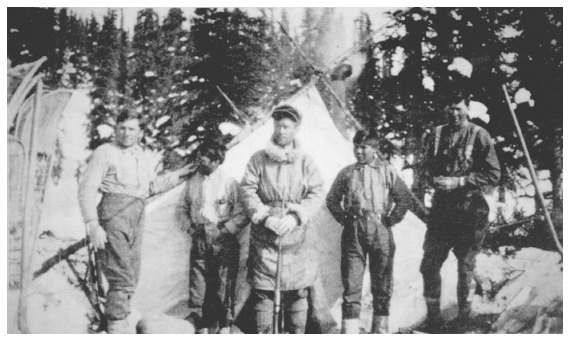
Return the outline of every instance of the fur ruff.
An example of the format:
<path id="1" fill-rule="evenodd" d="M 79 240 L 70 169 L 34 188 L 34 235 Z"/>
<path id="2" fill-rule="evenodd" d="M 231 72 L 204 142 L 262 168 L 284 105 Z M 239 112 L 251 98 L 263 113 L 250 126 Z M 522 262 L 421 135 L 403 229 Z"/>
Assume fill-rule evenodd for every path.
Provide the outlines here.
<path id="1" fill-rule="evenodd" d="M 266 155 L 271 159 L 277 162 L 281 162 L 292 163 L 296 161 L 302 154 L 300 147 L 300 143 L 296 138 L 293 142 L 293 149 L 285 151 L 285 150 L 281 148 L 271 139 L 267 146 L 265 150 Z"/>

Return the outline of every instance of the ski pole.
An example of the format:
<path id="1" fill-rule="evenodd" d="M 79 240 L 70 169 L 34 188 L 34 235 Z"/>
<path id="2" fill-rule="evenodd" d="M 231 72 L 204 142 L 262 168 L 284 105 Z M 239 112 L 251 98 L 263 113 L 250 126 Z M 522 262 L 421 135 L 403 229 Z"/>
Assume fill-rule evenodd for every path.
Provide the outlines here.
<path id="1" fill-rule="evenodd" d="M 535 171 L 534 166 L 524 139 L 522 131 L 519 124 L 510 99 L 506 86 L 503 83 L 502 87 L 506 100 L 508 106 L 516 128 L 517 134 L 521 142 L 521 144 L 527 163 L 528 167 L 535 189 L 537 195 L 544 212 L 544 215 L 548 224 L 549 230 L 558 252 L 563 257 L 563 249 L 558 238 L 549 212 L 545 203 L 545 201 L 541 191 L 538 185 L 538 180 Z"/>
<path id="2" fill-rule="evenodd" d="M 93 325 L 89 326 L 89 331 L 93 333 L 98 333 L 106 329 L 107 325 L 107 322 L 102 309 L 103 303 L 100 296 L 104 294 L 104 291 L 101 282 L 102 275 L 100 267 L 98 261 L 97 263 L 96 251 L 90 240 L 88 225 L 86 225 L 86 243 L 88 255 L 88 269 L 89 283 L 91 294 L 90 300 L 99 318 L 99 326 Z"/>

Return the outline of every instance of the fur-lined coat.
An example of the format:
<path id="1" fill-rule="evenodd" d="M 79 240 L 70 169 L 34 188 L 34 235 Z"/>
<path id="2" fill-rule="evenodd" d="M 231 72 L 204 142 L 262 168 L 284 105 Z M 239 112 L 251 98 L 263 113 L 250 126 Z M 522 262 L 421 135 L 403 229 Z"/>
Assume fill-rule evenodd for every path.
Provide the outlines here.
<path id="1" fill-rule="evenodd" d="M 318 271 L 318 262 L 314 244 L 315 238 L 310 219 L 322 207 L 324 196 L 323 180 L 314 161 L 300 149 L 299 142 L 295 140 L 293 149 L 286 152 L 271 141 L 266 148 L 255 153 L 248 163 L 241 185 L 242 200 L 252 223 L 251 228 L 248 279 L 253 288 L 264 290 L 274 290 L 277 264 L 278 236 L 272 231 L 264 226 L 265 219 L 270 216 L 281 217 L 290 212 L 296 215 L 300 223 L 282 238 L 283 261 L 281 290 L 294 290 L 310 286 L 316 278 Z"/>

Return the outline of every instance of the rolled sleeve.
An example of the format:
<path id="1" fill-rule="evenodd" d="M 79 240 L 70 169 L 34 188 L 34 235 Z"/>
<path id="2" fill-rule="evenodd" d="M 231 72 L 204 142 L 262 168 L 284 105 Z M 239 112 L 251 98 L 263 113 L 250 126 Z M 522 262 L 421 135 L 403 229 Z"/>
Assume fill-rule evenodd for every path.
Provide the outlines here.
<path id="1" fill-rule="evenodd" d="M 177 173 L 171 172 L 172 173 L 167 173 L 163 175 L 155 177 L 150 183 L 149 188 L 149 195 L 155 195 L 169 190 L 177 186 L 180 181 L 179 177 Z"/>
<path id="2" fill-rule="evenodd" d="M 104 178 L 108 170 L 108 162 L 106 153 L 107 147 L 104 145 L 95 150 L 89 159 L 87 168 L 85 172 L 83 180 L 79 187 L 78 198 L 82 216 L 85 223 L 95 220 L 98 220 L 97 205 L 97 196 Z"/>

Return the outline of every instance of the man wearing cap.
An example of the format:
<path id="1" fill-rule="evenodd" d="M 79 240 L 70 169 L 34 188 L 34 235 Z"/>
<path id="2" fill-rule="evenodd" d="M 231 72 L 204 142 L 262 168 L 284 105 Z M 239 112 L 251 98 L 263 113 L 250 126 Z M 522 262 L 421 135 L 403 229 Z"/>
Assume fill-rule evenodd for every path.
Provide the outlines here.
<path id="1" fill-rule="evenodd" d="M 266 148 L 255 153 L 248 163 L 241 185 L 242 198 L 251 222 L 250 249 L 248 263 L 248 280 L 252 287 L 257 333 L 271 333 L 274 307 L 274 290 L 276 285 L 278 252 L 278 238 L 282 238 L 281 293 L 286 333 L 301 334 L 305 332 L 308 304 L 307 297 L 309 289 L 318 276 L 318 262 L 313 245 L 315 236 L 310 219 L 321 207 L 324 197 L 323 180 L 315 163 L 302 149 L 295 137 L 298 132 L 302 119 L 300 112 L 288 105 L 280 105 L 273 111 L 274 133 Z"/>
<path id="2" fill-rule="evenodd" d="M 179 179 L 192 171 L 192 165 L 186 166 L 176 171 L 157 177 L 151 160 L 139 144 L 143 136 L 145 122 L 140 114 L 130 112 L 125 110 L 118 115 L 115 133 L 116 142 L 102 145 L 93 152 L 79 190 L 79 201 L 83 219 L 88 226 L 90 240 L 96 249 L 102 265 L 103 272 L 109 284 L 105 306 L 105 314 L 108 324 L 107 333 L 127 333 L 134 332 L 134 326 L 128 326 L 127 317 L 130 313 L 130 302 L 139 280 L 142 236 L 144 225 L 145 197 L 165 191 L 179 184 Z M 101 201 L 97 203 L 99 190 L 103 193 Z"/>
<path id="3" fill-rule="evenodd" d="M 488 220 L 489 209 L 483 195 L 497 185 L 501 174 L 499 162 L 489 133 L 481 127 L 468 121 L 468 114 L 470 101 L 468 92 L 461 88 L 449 92 L 443 100 L 449 124 L 437 127 L 433 136 L 427 147 L 425 169 L 428 181 L 435 191 L 432 201 L 432 207 L 424 244 L 424 254 L 420 269 L 424 283 L 424 295 L 427 306 L 427 319 L 420 328 L 429 333 L 440 333 L 444 331 L 440 311 L 441 279 L 440 270 L 451 249 L 457 258 L 457 269 L 458 273 L 457 294 L 459 313 L 455 326 L 461 328 L 470 313 L 470 305 L 468 301 L 469 291 L 475 265 L 475 256 L 478 251 Z"/>

